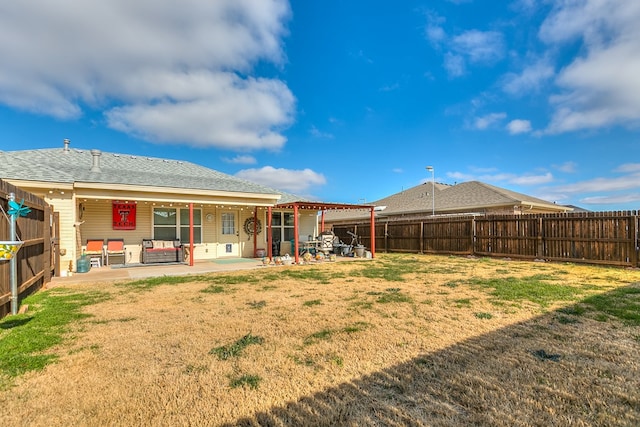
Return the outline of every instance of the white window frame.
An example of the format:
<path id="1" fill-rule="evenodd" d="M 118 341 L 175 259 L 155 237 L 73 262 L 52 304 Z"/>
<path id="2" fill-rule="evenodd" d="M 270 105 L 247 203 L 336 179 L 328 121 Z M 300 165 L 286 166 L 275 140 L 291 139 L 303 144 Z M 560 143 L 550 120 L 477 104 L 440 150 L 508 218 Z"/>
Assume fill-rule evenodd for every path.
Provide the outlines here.
<path id="1" fill-rule="evenodd" d="M 223 235 L 236 235 L 236 212 L 225 212 L 221 214 L 221 228 L 222 226 L 221 233 Z"/>
<path id="2" fill-rule="evenodd" d="M 153 235 L 155 239 L 156 228 L 174 228 L 174 236 L 177 236 L 180 240 L 182 228 L 189 227 L 189 223 L 183 224 L 181 222 L 181 215 L 182 211 L 189 211 L 189 208 L 167 207 L 154 207 L 152 211 L 152 225 Z M 198 208 L 194 208 L 194 244 L 202 243 L 203 239 L 202 209 Z M 167 225 L 165 224 L 155 224 L 156 215 L 156 211 L 160 211 L 175 212 L 176 223 Z M 181 243 L 185 244 L 189 243 L 188 240 L 183 242 L 181 238 Z M 199 224 L 195 222 L 199 218 L 200 222 Z M 200 214 L 195 214 L 197 210 Z"/>

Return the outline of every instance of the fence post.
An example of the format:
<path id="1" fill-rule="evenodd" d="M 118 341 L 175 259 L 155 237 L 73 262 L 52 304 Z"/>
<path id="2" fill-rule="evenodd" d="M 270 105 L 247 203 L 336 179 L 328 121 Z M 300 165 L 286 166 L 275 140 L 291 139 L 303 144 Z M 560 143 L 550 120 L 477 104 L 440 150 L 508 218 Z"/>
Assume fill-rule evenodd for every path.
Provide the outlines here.
<path id="1" fill-rule="evenodd" d="M 537 255 L 536 255 L 538 259 L 542 259 L 544 256 L 544 251 L 543 230 L 543 217 L 541 216 L 538 220 L 538 228 L 537 243 L 538 241 L 537 250 Z"/>
<path id="2" fill-rule="evenodd" d="M 424 221 L 421 221 L 420 224 L 420 239 L 419 243 L 420 253 L 423 254 L 424 254 L 424 237 L 425 239 L 424 232 Z"/>
<path id="3" fill-rule="evenodd" d="M 384 241 L 385 253 L 388 253 L 388 222 L 385 222 L 384 227 Z"/>
<path id="4" fill-rule="evenodd" d="M 18 284 L 17 271 L 17 260 L 18 256 L 16 253 L 10 260 L 10 279 L 11 301 L 11 311 L 12 315 L 16 315 L 18 313 L 19 305 Z M 10 241 L 14 241 L 18 240 L 17 238 L 16 225 L 17 215 L 10 215 L 9 223 L 10 225 L 10 230 L 9 237 Z M 15 198 L 15 193 L 11 192 L 8 196 L 9 203 L 14 202 Z"/>
<path id="5" fill-rule="evenodd" d="M 471 250 L 470 256 L 475 256 L 476 250 L 476 225 L 475 216 L 471 218 L 471 229 L 470 240 L 471 246 L 470 245 Z"/>
<path id="6" fill-rule="evenodd" d="M 638 236 L 639 226 L 638 222 L 640 218 L 637 211 L 631 212 L 632 216 L 632 228 L 631 232 L 633 233 L 633 247 L 630 252 L 632 257 L 631 261 L 631 265 L 638 268 L 639 257 L 638 250 L 639 252 L 638 241 Z"/>

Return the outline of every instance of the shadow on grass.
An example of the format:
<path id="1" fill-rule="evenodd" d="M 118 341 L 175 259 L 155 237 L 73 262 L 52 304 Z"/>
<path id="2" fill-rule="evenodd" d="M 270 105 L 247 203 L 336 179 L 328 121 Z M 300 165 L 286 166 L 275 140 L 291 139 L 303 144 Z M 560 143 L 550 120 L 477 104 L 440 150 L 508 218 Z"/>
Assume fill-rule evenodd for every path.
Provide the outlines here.
<path id="1" fill-rule="evenodd" d="M 0 323 L 0 329 L 4 329 L 6 330 L 21 326 L 26 324 L 30 322 L 32 319 L 31 317 L 27 318 L 20 318 L 14 319 L 10 318 Z"/>
<path id="2" fill-rule="evenodd" d="M 633 285 L 593 298 L 589 298 L 569 308 L 546 314 L 530 320 L 463 341 L 455 345 L 353 380 L 237 421 L 234 425 L 286 426 L 375 425 L 403 426 L 500 425 L 510 426 L 549 425 L 630 426 L 640 425 L 640 370 L 637 360 L 640 349 L 640 287 Z M 616 310 L 606 310 L 615 305 Z"/>

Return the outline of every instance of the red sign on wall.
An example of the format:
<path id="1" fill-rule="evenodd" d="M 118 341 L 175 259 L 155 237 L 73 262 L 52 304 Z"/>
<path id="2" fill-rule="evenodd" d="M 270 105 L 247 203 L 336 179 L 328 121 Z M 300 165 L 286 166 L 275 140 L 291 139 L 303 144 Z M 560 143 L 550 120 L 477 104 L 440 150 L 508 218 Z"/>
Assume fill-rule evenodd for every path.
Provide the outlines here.
<path id="1" fill-rule="evenodd" d="M 116 201 L 112 201 L 112 207 L 113 229 L 116 230 L 134 230 L 136 227 L 136 203 L 124 203 Z"/>

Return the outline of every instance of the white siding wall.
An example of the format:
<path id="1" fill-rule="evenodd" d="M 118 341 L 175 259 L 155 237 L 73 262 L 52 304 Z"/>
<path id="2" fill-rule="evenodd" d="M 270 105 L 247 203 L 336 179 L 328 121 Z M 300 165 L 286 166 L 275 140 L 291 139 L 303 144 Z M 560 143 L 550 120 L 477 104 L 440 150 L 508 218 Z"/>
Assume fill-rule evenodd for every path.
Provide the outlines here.
<path id="1" fill-rule="evenodd" d="M 75 217 L 75 203 L 71 194 L 66 193 L 64 194 L 55 193 L 43 197 L 48 204 L 52 205 L 53 211 L 59 212 L 60 232 L 60 240 L 59 249 L 66 251 L 65 255 L 61 257 L 61 270 L 68 270 L 70 261 L 72 271 L 75 271 L 75 261 L 81 253 L 78 250 L 76 239 L 76 227 L 74 227 Z"/>

